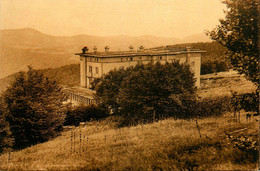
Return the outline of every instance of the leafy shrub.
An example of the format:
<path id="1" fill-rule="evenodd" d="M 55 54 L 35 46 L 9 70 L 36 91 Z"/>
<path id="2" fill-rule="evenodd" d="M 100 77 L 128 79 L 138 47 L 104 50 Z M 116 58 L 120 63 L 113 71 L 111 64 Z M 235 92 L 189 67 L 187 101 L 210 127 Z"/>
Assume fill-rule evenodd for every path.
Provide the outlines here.
<path id="1" fill-rule="evenodd" d="M 216 72 L 220 72 L 227 71 L 229 70 L 229 66 L 227 62 L 225 61 L 220 61 L 216 60 L 215 62 L 216 68 Z"/>
<path id="2" fill-rule="evenodd" d="M 210 74 L 215 72 L 216 70 L 215 66 L 214 61 L 209 60 L 204 62 L 201 64 L 201 75 Z"/>
<path id="3" fill-rule="evenodd" d="M 179 117 L 185 118 L 200 117 L 219 116 L 225 112 L 234 110 L 233 109 L 232 103 L 232 99 L 229 97 L 224 96 L 224 97 L 211 98 L 207 98 L 196 101 L 187 101 L 185 105 L 186 107 L 185 109 Z"/>
<path id="4" fill-rule="evenodd" d="M 208 60 L 203 62 L 202 61 L 201 68 L 201 73 L 202 75 L 209 74 L 213 73 L 218 72 L 228 71 L 229 67 L 228 63 L 224 61 L 214 60 Z"/>
<path id="5" fill-rule="evenodd" d="M 248 136 L 242 135 L 233 136 L 231 135 L 227 135 L 227 139 L 229 144 L 230 144 L 235 148 L 239 149 L 243 154 L 243 158 L 242 156 L 237 159 L 237 162 L 243 162 L 243 160 L 246 160 L 252 162 L 257 162 L 258 154 L 258 142 L 256 138 Z"/>
<path id="6" fill-rule="evenodd" d="M 257 88 L 257 91 L 253 93 L 249 93 L 241 95 L 241 108 L 248 112 L 254 112 L 258 114 L 259 114 L 259 91 Z"/>
<path id="7" fill-rule="evenodd" d="M 70 106 L 67 108 L 65 121 L 64 125 L 73 125 L 78 126 L 80 122 L 84 122 L 92 120 L 97 120 L 102 119 L 108 116 L 107 112 L 103 109 L 97 106 L 92 104 L 93 105 L 85 106 L 76 106 L 74 107 Z"/>

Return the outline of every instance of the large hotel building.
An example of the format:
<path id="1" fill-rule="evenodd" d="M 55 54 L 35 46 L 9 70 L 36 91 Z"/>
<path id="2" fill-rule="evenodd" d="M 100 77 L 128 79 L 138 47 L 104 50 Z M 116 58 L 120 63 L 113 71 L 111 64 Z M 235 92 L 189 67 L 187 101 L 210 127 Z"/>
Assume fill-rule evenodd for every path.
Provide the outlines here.
<path id="1" fill-rule="evenodd" d="M 163 63 L 170 62 L 174 60 L 178 60 L 182 63 L 186 63 L 190 65 L 193 72 L 194 72 L 196 80 L 196 85 L 199 89 L 200 85 L 200 73 L 201 59 L 201 55 L 204 51 L 192 49 L 188 47 L 186 49 L 178 50 L 146 50 L 141 46 L 137 51 L 131 46 L 129 47 L 130 51 L 122 51 L 110 52 L 108 46 L 105 47 L 105 52 L 97 52 L 97 48 L 93 48 L 94 52 L 89 52 L 87 47 L 82 48 L 82 53 L 77 53 L 80 57 L 80 83 L 81 87 L 91 88 L 91 82 L 95 78 L 100 77 L 115 68 L 126 67 L 134 66 L 138 64 L 146 64 L 150 62 L 154 63 L 157 62 Z"/>

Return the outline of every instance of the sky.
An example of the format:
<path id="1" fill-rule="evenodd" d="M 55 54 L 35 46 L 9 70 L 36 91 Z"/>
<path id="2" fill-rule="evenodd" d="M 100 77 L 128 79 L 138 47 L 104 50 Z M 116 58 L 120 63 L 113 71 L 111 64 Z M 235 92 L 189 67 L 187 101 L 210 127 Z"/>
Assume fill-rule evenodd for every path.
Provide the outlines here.
<path id="1" fill-rule="evenodd" d="M 61 36 L 69 36 L 81 34 L 100 36 L 129 35 L 129 36 L 152 35 L 164 37 L 172 37 L 181 38 L 198 33 L 202 33 L 206 30 L 210 30 L 216 27 L 219 23 L 219 19 L 224 17 L 223 9 L 225 9 L 225 5 L 221 3 L 221 0 L 0 0 L 0 29 L 33 28 L 47 34 Z"/>

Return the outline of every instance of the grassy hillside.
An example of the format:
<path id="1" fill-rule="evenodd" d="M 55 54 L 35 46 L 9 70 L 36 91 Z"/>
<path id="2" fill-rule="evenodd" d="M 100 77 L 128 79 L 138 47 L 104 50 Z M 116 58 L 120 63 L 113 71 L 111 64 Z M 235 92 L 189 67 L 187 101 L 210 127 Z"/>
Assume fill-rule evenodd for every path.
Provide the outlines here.
<path id="1" fill-rule="evenodd" d="M 27 49 L 21 49 L 10 47 L 1 47 L 0 45 L 0 61 L 1 59 L 0 66 L 0 78 L 2 78 L 9 75 L 22 70 L 26 70 L 28 65 L 32 65 L 35 69 L 46 68 L 54 68 L 74 63 L 78 62 L 78 60 L 77 56 L 76 56 L 71 53 L 49 53 L 48 51 L 42 52 L 37 52 Z"/>
<path id="2" fill-rule="evenodd" d="M 79 86 L 80 82 L 80 73 L 79 68 L 80 68 L 79 64 L 69 64 L 71 65 L 66 65 L 61 67 L 55 68 L 40 69 L 39 71 L 41 72 L 50 79 L 55 81 L 59 84 L 69 86 Z M 7 77 L 0 79 L 0 92 L 5 91 L 6 87 L 13 81 L 14 81 L 15 77 L 18 73 L 16 73 L 11 75 L 10 75 Z"/>
<path id="3" fill-rule="evenodd" d="M 15 76 L 19 73 L 15 73 L 15 74 L 10 75 L 4 78 L 0 79 L 0 96 L 2 92 L 6 90 L 7 86 L 9 86 L 11 83 L 12 82 L 15 80 Z"/>
<path id="4" fill-rule="evenodd" d="M 236 71 L 232 70 L 228 71 L 230 72 L 221 72 L 214 74 L 201 75 L 201 87 L 198 92 L 198 95 L 203 98 L 205 97 L 209 98 L 210 97 L 231 96 L 232 96 L 231 90 L 232 91 L 238 92 L 238 94 L 252 93 L 253 92 L 258 88 L 255 84 L 248 80 L 243 76 L 239 74 Z"/>
<path id="5" fill-rule="evenodd" d="M 79 86 L 80 84 L 80 68 L 79 64 L 71 64 L 69 65 L 68 65 L 53 69 L 51 68 L 39 70 L 40 71 L 46 76 L 50 79 L 55 81 L 59 84 L 69 86 Z"/>
<path id="6" fill-rule="evenodd" d="M 169 49 L 184 49 L 189 46 L 193 49 L 197 49 L 204 50 L 207 52 L 202 55 L 202 62 L 209 59 L 215 60 L 225 60 L 225 54 L 226 48 L 219 44 L 220 43 L 214 42 L 199 42 L 197 43 L 187 43 L 172 45 L 156 47 L 157 48 L 151 48 L 154 49 L 162 50 Z"/>
<path id="7" fill-rule="evenodd" d="M 20 151 L 10 152 L 10 158 L 7 153 L 0 156 L 0 169 L 5 170 L 173 170 L 186 169 L 190 170 L 194 169 L 203 170 L 255 170 L 257 167 L 256 158 L 249 151 L 241 150 L 234 145 L 234 140 L 245 135 L 249 141 L 258 141 L 258 123 L 254 120 L 246 122 L 244 115 L 240 122 L 235 122 L 230 118 L 231 114 L 227 114 L 220 118 L 213 118 L 199 119 L 198 122 L 201 135 L 201 139 L 195 120 L 178 120 L 168 119 L 153 123 L 131 127 L 117 128 L 109 121 L 105 121 L 96 123 L 90 122 L 87 127 L 74 129 L 72 132 L 63 132 L 62 135 L 51 141 L 33 146 Z M 227 133 L 231 133 L 231 139 L 227 138 Z"/>

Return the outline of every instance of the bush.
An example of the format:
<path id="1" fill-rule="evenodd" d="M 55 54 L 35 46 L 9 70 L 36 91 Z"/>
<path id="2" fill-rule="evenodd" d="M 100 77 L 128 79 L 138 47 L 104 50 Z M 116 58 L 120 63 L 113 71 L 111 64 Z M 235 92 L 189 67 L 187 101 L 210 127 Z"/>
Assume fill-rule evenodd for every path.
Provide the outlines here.
<path id="1" fill-rule="evenodd" d="M 208 60 L 204 62 L 201 65 L 201 75 L 209 74 L 213 73 L 218 72 L 228 71 L 229 70 L 229 66 L 227 62 L 223 61 L 213 60 Z"/>
<path id="2" fill-rule="evenodd" d="M 259 89 L 257 89 L 257 91 L 253 93 L 249 93 L 241 95 L 241 108 L 245 110 L 247 112 L 254 112 L 258 114 L 259 114 Z"/>
<path id="3" fill-rule="evenodd" d="M 66 116 L 64 125 L 73 125 L 78 126 L 80 122 L 84 122 L 92 120 L 97 120 L 102 119 L 108 116 L 107 112 L 103 109 L 97 106 L 92 104 L 93 105 L 85 106 L 78 106 L 74 107 L 70 106 L 67 108 Z"/>
<path id="4" fill-rule="evenodd" d="M 229 144 L 233 146 L 233 148 L 235 148 L 239 150 L 241 155 L 236 158 L 235 162 L 240 163 L 246 161 L 253 162 L 251 163 L 256 163 L 258 158 L 258 151 L 259 149 L 258 140 L 257 136 L 249 136 L 251 135 L 246 136 L 242 134 L 243 135 L 229 135 L 228 133 L 227 138 L 228 142 L 229 140 Z"/>
<path id="5" fill-rule="evenodd" d="M 215 63 L 216 67 L 216 72 L 220 72 L 227 71 L 229 70 L 229 66 L 227 62 L 223 61 L 217 61 L 216 59 Z"/>
<path id="6" fill-rule="evenodd" d="M 209 60 L 204 62 L 201 64 L 201 75 L 210 74 L 216 72 L 216 68 L 214 62 L 214 61 Z"/>
<path id="7" fill-rule="evenodd" d="M 231 111 L 233 110 L 233 106 L 231 97 L 227 97 L 223 96 L 225 97 L 209 98 L 207 98 L 196 101 L 189 101 L 185 103 L 186 108 L 185 109 L 179 117 L 185 118 L 202 117 L 217 116 L 221 116 L 224 112 Z"/>

